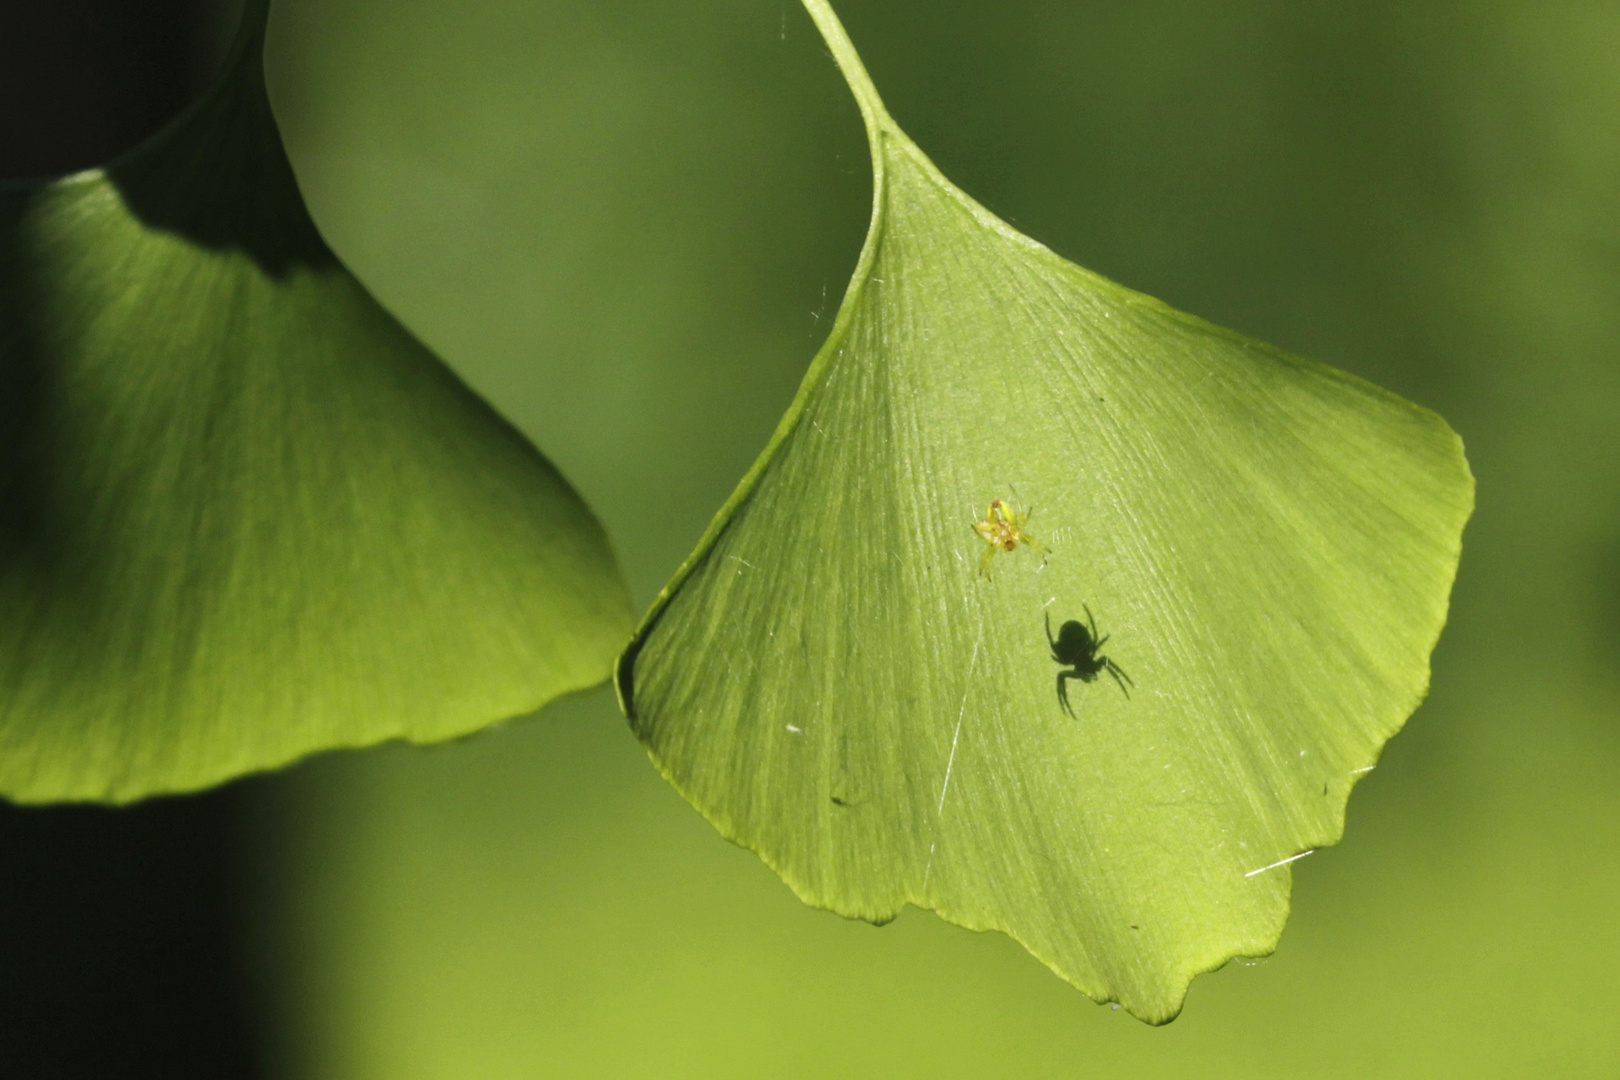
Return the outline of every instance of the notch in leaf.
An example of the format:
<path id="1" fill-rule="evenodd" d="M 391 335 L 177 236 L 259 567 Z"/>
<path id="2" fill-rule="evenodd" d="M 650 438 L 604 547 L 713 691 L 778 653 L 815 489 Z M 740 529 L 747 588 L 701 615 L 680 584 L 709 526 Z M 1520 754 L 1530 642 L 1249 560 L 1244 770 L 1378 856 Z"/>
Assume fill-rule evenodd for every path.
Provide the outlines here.
<path id="1" fill-rule="evenodd" d="M 914 903 L 968 928 L 1005 930 L 1073 985 L 1155 1024 L 1173 1019 L 1195 974 L 1274 948 L 1289 909 L 1289 858 L 1340 838 L 1348 791 L 1423 698 L 1473 497 L 1459 438 L 1434 414 L 1349 376 L 1199 321 L 1075 266 L 1005 225 L 949 183 L 889 118 L 842 29 L 823 0 L 804 0 L 857 97 L 869 135 L 875 182 L 870 232 L 834 327 L 772 440 L 644 620 L 619 666 L 620 701 L 662 773 L 731 840 L 757 851 L 807 903 L 880 923 Z M 1105 681 L 1066 685 L 1073 717 L 1053 695 L 1055 647 L 1043 626 L 1088 618 L 1106 626 L 1108 657 L 1134 681 L 1127 697 Z M 987 502 L 1014 487 L 1037 510 L 1047 559 L 1010 560 L 987 579 L 974 524 Z"/>
<path id="2" fill-rule="evenodd" d="M 166 129 L 112 165 L 58 180 L 0 187 L 0 383 L 7 417 L 0 433 L 0 794 L 18 801 L 131 798 L 194 789 L 322 749 L 396 738 L 425 742 L 463 734 L 604 679 L 631 623 L 627 592 L 599 523 L 553 467 L 368 296 L 322 242 L 304 208 L 270 113 L 261 66 L 267 0 L 250 3 L 222 81 Z"/>

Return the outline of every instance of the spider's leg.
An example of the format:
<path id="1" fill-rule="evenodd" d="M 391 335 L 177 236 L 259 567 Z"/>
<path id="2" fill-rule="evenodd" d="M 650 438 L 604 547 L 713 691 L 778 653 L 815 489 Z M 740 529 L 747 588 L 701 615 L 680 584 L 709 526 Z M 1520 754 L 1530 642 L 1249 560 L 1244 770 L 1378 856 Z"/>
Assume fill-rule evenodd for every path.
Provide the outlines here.
<path id="1" fill-rule="evenodd" d="M 1093 640 L 1097 640 L 1098 634 L 1094 617 L 1090 611 L 1088 606 L 1083 601 L 1082 606 L 1087 616 L 1089 627 Z"/>
<path id="2" fill-rule="evenodd" d="M 1050 627 L 1050 609 L 1044 609 L 1045 625 L 1045 631 L 1054 659 L 1057 659 L 1056 652 L 1056 641 L 1053 637 Z"/>
<path id="3" fill-rule="evenodd" d="M 988 544 L 981 557 L 979 571 L 981 575 L 988 579 L 992 577 L 992 561 L 997 548 L 995 544 Z"/>
<path id="4" fill-rule="evenodd" d="M 1110 659 L 1103 658 L 1106 669 L 1120 687 L 1126 698 L 1130 697 L 1127 685 L 1134 686 L 1134 682 L 1125 671 Z"/>
<path id="5" fill-rule="evenodd" d="M 1057 675 L 1057 694 L 1061 707 L 1072 718 L 1076 718 L 1067 696 L 1066 685 L 1066 680 L 1076 676 L 1070 671 L 1060 671 Z"/>

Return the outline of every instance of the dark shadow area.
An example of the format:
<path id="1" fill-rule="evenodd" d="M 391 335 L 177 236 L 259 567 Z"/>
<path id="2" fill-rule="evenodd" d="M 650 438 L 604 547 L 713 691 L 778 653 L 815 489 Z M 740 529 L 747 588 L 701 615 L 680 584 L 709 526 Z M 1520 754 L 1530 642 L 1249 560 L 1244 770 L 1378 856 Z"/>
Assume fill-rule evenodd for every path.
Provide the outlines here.
<path id="1" fill-rule="evenodd" d="M 262 61 L 255 43 L 252 55 L 235 71 L 226 74 L 227 84 L 181 127 L 115 165 L 108 173 L 130 210 L 148 226 L 172 232 L 210 249 L 243 251 L 271 275 L 282 276 L 295 267 L 331 266 L 337 261 L 320 236 L 304 204 L 272 114 L 262 72 Z"/>
<path id="2" fill-rule="evenodd" d="M 73 0 L 0 13 L 0 180 L 39 179 L 113 162 L 108 175 L 128 206 L 143 222 L 216 250 L 241 249 L 274 276 L 298 265 L 325 266 L 335 262 L 305 209 L 269 106 L 257 42 L 234 72 L 220 70 L 243 13 L 243 0 Z M 0 258 L 24 274 L 27 253 L 16 246 L 13 228 Z M 163 132 L 164 126 L 200 97 L 198 109 L 184 125 Z M 36 184 L 0 184 L 0 197 L 21 197 Z M 221 93 L 205 93 L 222 73 Z M 7 207 L 0 212 L 14 219 L 22 210 Z M 263 7 L 244 16 L 259 21 Z"/>
<path id="3" fill-rule="evenodd" d="M 0 1066 L 0 1075 L 37 1080 L 155 1077 L 230 1080 L 262 1076 L 241 943 L 239 884 L 235 870 L 243 813 L 243 791 L 234 786 L 201 796 L 157 800 L 121 810 L 87 806 L 23 808 L 0 804 Z"/>
<path id="4" fill-rule="evenodd" d="M 26 307 L 28 292 L 20 278 L 18 260 L 19 234 L 25 201 L 0 192 L 0 559 L 7 561 L 39 554 L 46 531 L 51 483 L 46 414 L 49 395 L 46 370 Z"/>
<path id="5" fill-rule="evenodd" d="M 0 4 L 0 178 L 52 176 L 92 167 L 125 152 L 162 127 L 216 77 L 241 12 L 242 0 L 53 0 Z"/>
<path id="6" fill-rule="evenodd" d="M 195 797 L 157 801 L 129 808 L 0 808 L 0 1076 L 38 1080 L 150 1077 L 232 1080 L 265 1076 L 244 964 L 237 864 L 244 810 L 239 788 Z M 168 122 L 212 75 L 226 6 L 191 0 L 65 0 L 0 6 L 0 177 L 45 176 L 95 165 L 133 148 Z M 31 195 L 25 184 L 0 191 L 0 557 L 8 565 L 47 553 L 51 531 L 52 367 L 37 330 L 39 307 L 24 228 Z"/>
<path id="7" fill-rule="evenodd" d="M 0 146 L 0 177 L 48 176 L 90 167 L 123 152 L 160 127 L 183 107 L 191 90 L 194 28 L 198 6 L 195 0 L 54 0 L 0 5 Z"/>

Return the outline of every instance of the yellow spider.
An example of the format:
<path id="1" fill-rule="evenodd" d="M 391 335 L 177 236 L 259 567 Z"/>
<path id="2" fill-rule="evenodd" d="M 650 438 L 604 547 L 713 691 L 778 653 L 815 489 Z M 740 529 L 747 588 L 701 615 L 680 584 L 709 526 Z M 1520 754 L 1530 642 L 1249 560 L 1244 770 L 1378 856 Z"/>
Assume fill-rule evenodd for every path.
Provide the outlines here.
<path id="1" fill-rule="evenodd" d="M 991 501 L 985 518 L 975 523 L 972 528 L 988 545 L 981 558 L 980 573 L 989 579 L 993 559 L 997 551 L 1013 552 L 1021 543 L 1042 556 L 1042 567 L 1050 556 L 1050 549 L 1024 530 L 1033 513 L 1032 508 L 1020 511 L 1007 501 L 996 499 Z"/>

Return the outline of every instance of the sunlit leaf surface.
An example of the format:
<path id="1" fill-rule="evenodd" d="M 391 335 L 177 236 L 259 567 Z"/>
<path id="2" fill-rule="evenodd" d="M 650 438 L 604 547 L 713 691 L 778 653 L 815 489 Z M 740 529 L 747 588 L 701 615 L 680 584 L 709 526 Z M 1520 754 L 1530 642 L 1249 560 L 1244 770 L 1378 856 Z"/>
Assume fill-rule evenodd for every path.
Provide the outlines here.
<path id="1" fill-rule="evenodd" d="M 1005 930 L 1077 987 L 1156 1023 L 1173 1018 L 1195 973 L 1274 948 L 1288 910 L 1289 858 L 1340 838 L 1348 792 L 1424 696 L 1473 491 L 1459 440 L 1437 416 L 1354 378 L 1198 321 L 1074 266 L 1003 224 L 946 181 L 887 117 L 826 6 L 808 2 L 861 101 L 873 147 L 876 195 L 872 231 L 836 324 L 772 442 L 643 624 L 620 666 L 620 697 L 661 770 L 730 839 L 758 851 L 807 902 L 878 922 L 915 903 L 969 928 Z M 1009 540 L 990 503 L 1033 537 L 985 560 L 985 531 Z M 1092 650 L 1078 627 L 1092 616 L 1104 644 Z"/>
<path id="2" fill-rule="evenodd" d="M 323 244 L 305 212 L 268 108 L 260 62 L 264 4 L 251 5 L 225 80 L 173 126 L 113 165 L 49 183 L 0 188 L 0 684 L 0 794 L 16 800 L 127 799 L 199 787 L 320 749 L 399 737 L 423 742 L 462 734 L 603 679 L 631 624 L 626 593 L 600 525 L 555 469 L 370 298 Z"/>

